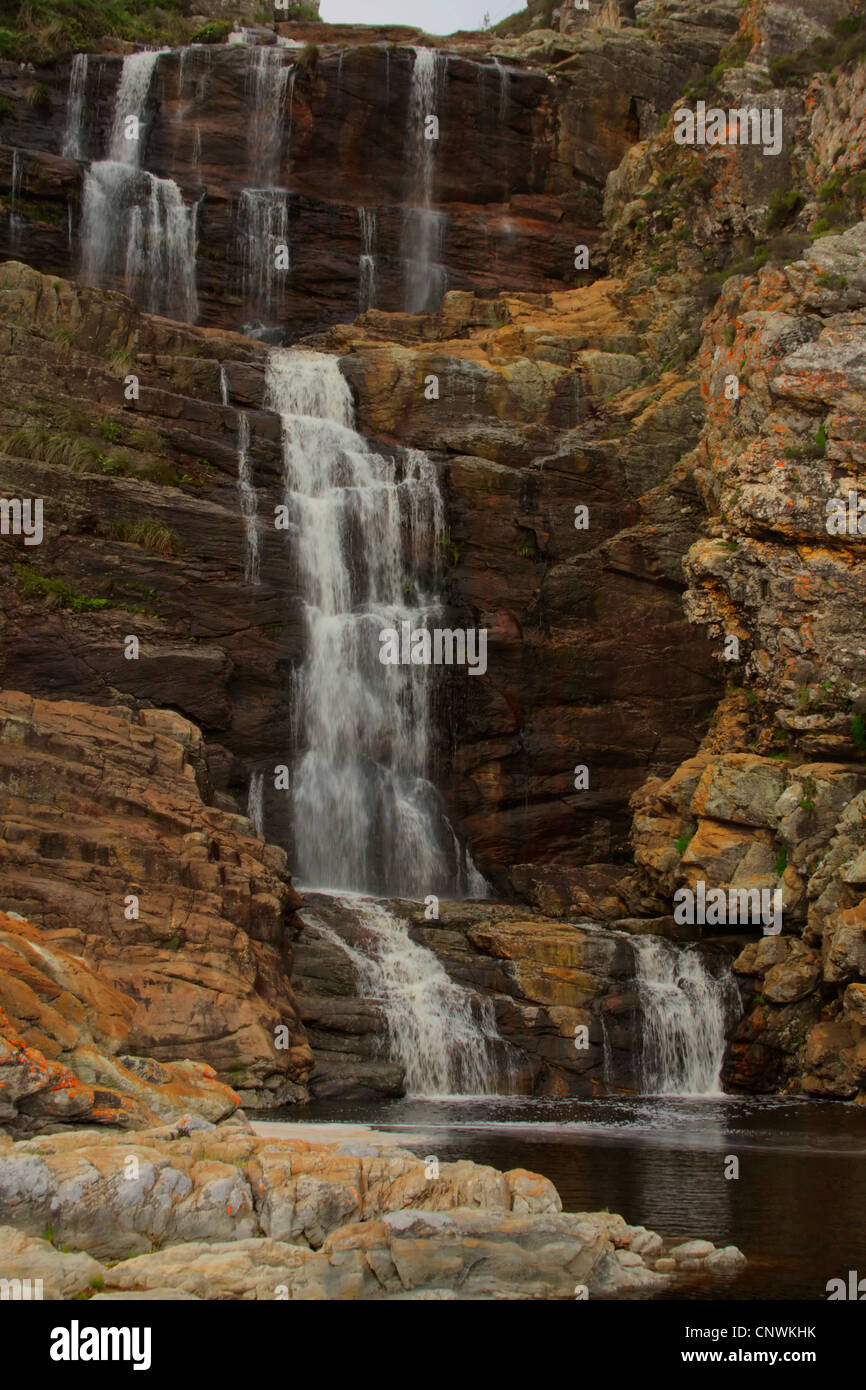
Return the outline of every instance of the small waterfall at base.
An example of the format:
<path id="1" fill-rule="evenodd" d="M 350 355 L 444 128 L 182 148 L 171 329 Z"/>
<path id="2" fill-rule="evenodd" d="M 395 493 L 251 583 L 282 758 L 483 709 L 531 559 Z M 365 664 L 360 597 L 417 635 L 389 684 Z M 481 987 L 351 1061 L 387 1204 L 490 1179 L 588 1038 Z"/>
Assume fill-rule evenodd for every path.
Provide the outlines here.
<path id="1" fill-rule="evenodd" d="M 391 1059 L 404 1067 L 406 1095 L 434 1097 L 504 1093 L 511 1089 L 511 1078 L 501 1060 L 508 1052 L 497 1030 L 492 1003 L 452 981 L 433 952 L 410 940 L 408 924 L 381 902 L 363 898 L 339 897 L 335 901 L 353 913 L 363 930 L 365 951 L 352 947 L 312 912 L 305 913 L 323 936 L 348 954 L 356 973 L 360 996 L 379 1002 L 387 1021 Z"/>
<path id="2" fill-rule="evenodd" d="M 293 781 L 293 838 L 296 869 L 304 884 L 407 897 L 485 895 L 487 886 L 454 835 L 429 776 L 433 733 L 430 709 L 431 669 L 424 665 L 382 665 L 379 632 L 407 620 L 415 630 L 440 611 L 437 594 L 425 591 L 423 573 L 434 573 L 445 516 L 435 468 L 426 455 L 413 450 L 394 458 L 380 456 L 354 430 L 350 389 L 335 358 L 314 352 L 272 349 L 266 368 L 267 404 L 281 416 L 287 533 L 303 603 L 306 629 L 306 657 L 295 676 L 293 722 L 299 749 Z"/>
<path id="3" fill-rule="evenodd" d="M 632 939 L 642 1019 L 641 1061 L 641 1085 L 648 1094 L 693 1096 L 722 1094 L 720 1076 L 725 1051 L 727 1026 L 739 1005 L 739 996 L 730 970 L 715 976 L 700 950 L 679 947 L 663 938 L 637 936 Z"/>

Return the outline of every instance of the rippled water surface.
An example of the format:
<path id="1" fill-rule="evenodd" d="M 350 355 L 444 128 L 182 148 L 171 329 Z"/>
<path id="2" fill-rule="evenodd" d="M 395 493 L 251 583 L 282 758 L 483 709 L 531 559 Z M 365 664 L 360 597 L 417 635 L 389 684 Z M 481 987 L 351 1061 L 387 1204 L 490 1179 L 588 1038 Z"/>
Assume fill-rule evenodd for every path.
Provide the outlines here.
<path id="1" fill-rule="evenodd" d="M 446 1160 L 465 1158 L 502 1168 L 525 1167 L 549 1176 L 558 1188 L 566 1211 L 608 1209 L 668 1236 L 698 1237 L 739 1245 L 750 1261 L 747 1272 L 723 1289 L 718 1284 L 693 1290 L 693 1297 L 748 1299 L 826 1299 L 826 1281 L 858 1268 L 866 1276 L 866 1111 L 844 1104 L 781 1099 L 638 1097 L 588 1101 L 485 1097 L 364 1103 L 319 1103 L 283 1113 L 285 1119 L 363 1123 L 406 1132 L 405 1147 Z M 726 1157 L 739 1159 L 739 1178 L 725 1179 Z"/>

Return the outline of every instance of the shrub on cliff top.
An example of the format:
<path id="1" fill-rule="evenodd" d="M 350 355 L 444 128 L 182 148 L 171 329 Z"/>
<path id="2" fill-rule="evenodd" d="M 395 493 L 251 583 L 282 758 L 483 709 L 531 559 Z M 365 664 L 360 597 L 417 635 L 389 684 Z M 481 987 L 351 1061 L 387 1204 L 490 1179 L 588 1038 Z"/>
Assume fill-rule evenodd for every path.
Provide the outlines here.
<path id="1" fill-rule="evenodd" d="M 214 21 L 204 25 L 192 35 L 192 43 L 213 44 L 223 42 L 233 28 L 232 21 Z"/>
<path id="2" fill-rule="evenodd" d="M 107 36 L 143 43 L 177 43 L 190 40 L 193 26 L 184 19 L 192 8 L 192 0 L 23 0 L 20 4 L 11 3 L 2 7 L 9 27 L 0 28 L 0 57 L 20 61 L 48 62 L 73 52 L 91 50 L 97 41 Z"/>
<path id="3" fill-rule="evenodd" d="M 527 7 L 505 18 L 492 26 L 491 32 L 503 36 L 518 37 L 536 28 L 552 28 L 553 13 L 559 6 L 560 0 L 527 0 Z"/>

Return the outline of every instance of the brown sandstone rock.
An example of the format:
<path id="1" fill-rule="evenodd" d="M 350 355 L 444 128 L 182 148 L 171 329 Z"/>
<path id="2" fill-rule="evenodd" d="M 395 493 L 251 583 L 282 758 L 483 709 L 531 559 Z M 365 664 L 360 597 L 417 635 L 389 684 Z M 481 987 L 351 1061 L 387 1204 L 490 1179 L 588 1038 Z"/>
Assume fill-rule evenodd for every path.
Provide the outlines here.
<path id="1" fill-rule="evenodd" d="M 83 957 L 111 987 L 117 1019 L 89 1035 L 82 1029 L 93 978 L 88 970 L 83 1003 L 75 1006 L 72 1023 L 84 1044 L 112 1042 L 116 1054 L 124 1028 L 124 1048 L 167 1062 L 184 1055 L 213 1066 L 242 1091 L 245 1104 L 268 1105 L 300 1097 L 311 1060 L 289 987 L 291 915 L 299 900 L 290 886 L 282 852 L 257 839 L 248 821 L 205 804 L 195 778 L 203 764 L 199 731 L 171 712 L 118 713 L 74 703 L 51 704 L 11 692 L 0 694 L 0 811 L 5 829 L 0 845 L 1 903 L 40 924 L 45 945 L 63 953 L 56 972 L 63 985 L 76 980 L 72 955 Z M 123 1066 L 85 1047 L 79 1061 L 93 1082 L 115 1086 L 123 1077 Z M 189 1071 L 183 1084 L 193 1098 L 209 1072 L 207 1065 L 198 1076 Z M 69 1026 L 61 1034 L 63 1049 L 75 1056 L 76 1037 Z M 274 1030 L 281 1024 L 288 1028 L 290 1047 L 279 1051 Z M 50 1023 L 33 1007 L 33 1020 L 42 1038 Z M 26 938 L 18 951 L 27 958 Z"/>

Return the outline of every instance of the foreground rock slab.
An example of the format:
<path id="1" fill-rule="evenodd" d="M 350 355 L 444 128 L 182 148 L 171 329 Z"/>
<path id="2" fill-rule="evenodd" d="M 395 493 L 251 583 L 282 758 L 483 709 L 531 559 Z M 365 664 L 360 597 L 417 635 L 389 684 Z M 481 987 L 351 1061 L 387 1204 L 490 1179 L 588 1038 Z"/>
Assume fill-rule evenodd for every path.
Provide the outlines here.
<path id="1" fill-rule="evenodd" d="M 467 1161 L 441 1164 L 433 1177 L 424 1161 L 399 1148 L 256 1137 L 239 1118 L 218 1128 L 204 1122 L 158 1129 L 124 1139 L 92 1131 L 68 1132 L 15 1143 L 0 1136 L 0 1202 L 7 1225 L 0 1227 L 0 1265 L 6 1279 L 41 1279 L 49 1297 L 150 1298 L 189 1298 L 205 1300 L 555 1299 L 662 1291 L 674 1280 L 731 1274 L 745 1259 L 732 1246 L 718 1252 L 710 1241 L 692 1241 L 669 1250 L 660 1236 L 610 1213 L 563 1214 L 559 1196 L 549 1179 L 521 1168 L 503 1172 Z"/>

